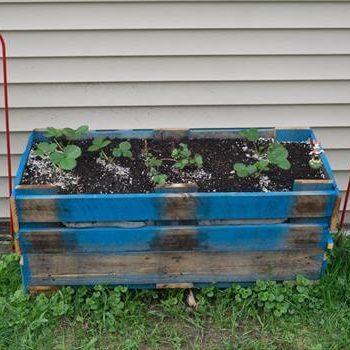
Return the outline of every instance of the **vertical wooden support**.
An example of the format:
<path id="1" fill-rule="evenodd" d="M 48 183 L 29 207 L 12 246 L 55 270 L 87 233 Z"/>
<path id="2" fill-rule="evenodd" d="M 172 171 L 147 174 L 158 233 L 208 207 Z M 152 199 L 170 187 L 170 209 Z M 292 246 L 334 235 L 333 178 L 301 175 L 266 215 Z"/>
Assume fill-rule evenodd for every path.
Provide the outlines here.
<path id="1" fill-rule="evenodd" d="M 16 198 L 12 197 L 10 199 L 10 207 L 12 220 L 13 236 L 13 242 L 15 251 L 20 257 L 21 253 L 21 252 L 18 239 L 16 236 L 19 231 L 19 225 L 17 212 L 16 207 L 15 199 Z"/>
<path id="2" fill-rule="evenodd" d="M 341 200 L 341 196 L 338 196 L 338 197 L 335 204 L 332 215 L 331 220 L 330 227 L 330 231 L 332 232 L 336 232 L 338 228 L 338 217 L 340 208 Z"/>

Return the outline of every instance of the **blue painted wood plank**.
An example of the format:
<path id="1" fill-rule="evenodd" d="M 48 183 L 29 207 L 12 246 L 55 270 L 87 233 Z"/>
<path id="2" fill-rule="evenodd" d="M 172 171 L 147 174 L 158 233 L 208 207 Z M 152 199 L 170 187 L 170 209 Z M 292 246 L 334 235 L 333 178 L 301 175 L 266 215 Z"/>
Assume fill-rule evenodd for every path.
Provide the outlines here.
<path id="1" fill-rule="evenodd" d="M 138 228 L 82 228 L 22 229 L 18 236 L 22 253 L 81 253 L 110 254 L 143 251 L 172 251 L 176 250 L 221 251 L 246 251 L 259 250 L 264 251 L 304 249 L 318 247 L 325 249 L 329 238 L 328 227 L 318 225 L 304 225 L 275 224 L 271 225 L 211 226 L 153 226 Z"/>
<path id="2" fill-rule="evenodd" d="M 29 154 L 32 147 L 33 141 L 35 136 L 35 132 L 31 132 L 29 136 L 28 142 L 26 146 L 25 150 L 21 157 L 20 163 L 17 170 L 16 175 L 14 186 L 16 186 L 20 184 L 26 165 Z"/>
<path id="3" fill-rule="evenodd" d="M 312 136 L 311 130 L 310 128 L 300 129 L 281 129 L 277 128 L 276 131 L 276 141 L 283 142 L 289 142 L 287 141 L 294 142 L 299 142 L 308 141 Z"/>
<path id="4" fill-rule="evenodd" d="M 168 193 L 132 194 L 112 194 L 104 195 L 90 194 L 38 196 L 30 195 L 16 195 L 17 212 L 20 223 L 29 222 L 58 222 L 62 221 L 70 222 L 117 221 L 129 220 L 133 221 L 152 220 L 174 220 L 249 219 L 284 219 L 296 217 L 330 217 L 337 197 L 335 191 L 304 191 L 300 192 L 238 193 L 201 193 L 179 194 Z"/>

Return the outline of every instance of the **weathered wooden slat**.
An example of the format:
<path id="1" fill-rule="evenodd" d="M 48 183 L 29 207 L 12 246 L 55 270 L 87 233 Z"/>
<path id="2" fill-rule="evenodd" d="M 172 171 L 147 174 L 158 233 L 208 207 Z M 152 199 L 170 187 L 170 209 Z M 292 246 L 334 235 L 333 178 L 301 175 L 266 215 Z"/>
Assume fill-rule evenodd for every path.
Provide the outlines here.
<path id="1" fill-rule="evenodd" d="M 306 192 L 236 193 L 187 193 L 183 194 L 169 193 L 93 195 L 52 195 L 34 196 L 17 195 L 16 200 L 17 212 L 20 223 L 31 222 L 80 222 L 103 221 L 125 221 L 162 220 L 207 220 L 246 219 L 284 219 L 296 217 L 327 217 L 332 215 L 333 208 L 337 195 L 336 191 Z"/>
<path id="2" fill-rule="evenodd" d="M 158 226 L 138 228 L 86 228 L 72 229 L 68 228 L 38 229 L 24 229 L 20 232 L 19 237 L 22 250 L 24 254 L 57 253 L 65 254 L 76 253 L 109 254 L 113 253 L 157 251 L 219 251 L 286 250 L 307 249 L 315 247 L 326 248 L 329 235 L 327 227 L 318 225 L 304 225 L 277 224 L 273 225 L 225 226 Z"/>
<path id="3" fill-rule="evenodd" d="M 336 232 L 338 228 L 338 218 L 341 202 L 341 196 L 338 196 L 338 197 L 334 206 L 334 207 L 331 219 L 330 226 L 330 231 L 332 232 Z"/>
<path id="4" fill-rule="evenodd" d="M 323 256 L 323 249 L 316 248 L 302 251 L 230 252 L 175 252 L 137 253 L 122 255 L 101 255 L 79 254 L 70 255 L 50 254 L 29 254 L 27 258 L 30 265 L 25 267 L 29 274 L 29 285 L 57 285 L 68 284 L 75 285 L 84 284 L 93 285 L 97 283 L 119 284 L 170 283 L 231 282 L 239 281 L 244 282 L 254 281 L 258 279 L 267 279 L 282 280 L 295 278 L 297 274 L 302 274 L 310 278 L 318 278 Z"/>
<path id="5" fill-rule="evenodd" d="M 333 180 L 327 179 L 323 180 L 319 180 L 313 179 L 315 180 L 309 179 L 298 179 L 294 181 L 293 190 L 296 191 L 314 191 L 331 190 L 335 188 L 335 185 Z"/>

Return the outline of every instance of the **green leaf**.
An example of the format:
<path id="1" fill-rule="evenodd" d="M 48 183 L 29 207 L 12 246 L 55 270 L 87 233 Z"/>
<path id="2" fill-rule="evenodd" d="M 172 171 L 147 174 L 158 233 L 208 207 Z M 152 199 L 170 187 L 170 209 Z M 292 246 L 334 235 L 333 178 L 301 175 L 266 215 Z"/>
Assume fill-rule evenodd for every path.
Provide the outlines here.
<path id="1" fill-rule="evenodd" d="M 201 155 L 199 154 L 195 154 L 193 160 L 194 164 L 199 168 L 201 168 L 203 165 L 203 159 Z"/>
<path id="2" fill-rule="evenodd" d="M 75 145 L 69 145 L 65 147 L 64 152 L 65 157 L 68 158 L 75 159 L 81 156 L 82 152 L 80 148 L 81 147 L 79 147 Z"/>
<path id="3" fill-rule="evenodd" d="M 163 185 L 165 184 L 167 179 L 167 175 L 161 174 L 160 174 L 153 176 L 152 179 L 153 182 L 159 185 Z"/>
<path id="4" fill-rule="evenodd" d="M 129 150 L 123 150 L 122 153 L 123 156 L 128 158 L 132 158 L 132 152 Z"/>
<path id="5" fill-rule="evenodd" d="M 258 161 L 255 164 L 255 165 L 259 171 L 263 171 L 268 169 L 269 161 L 266 159 L 262 159 Z"/>
<path id="6" fill-rule="evenodd" d="M 246 169 L 248 173 L 248 175 L 250 175 L 254 174 L 257 170 L 256 166 L 254 165 L 248 165 L 246 168 Z"/>
<path id="7" fill-rule="evenodd" d="M 122 151 L 126 151 L 131 149 L 131 144 L 127 141 L 123 141 L 125 142 L 121 142 L 119 145 L 119 147 Z"/>
<path id="8" fill-rule="evenodd" d="M 246 165 L 242 163 L 235 163 L 234 165 L 234 169 L 237 175 L 237 176 L 242 177 L 247 177 L 249 174 Z"/>
<path id="9" fill-rule="evenodd" d="M 285 170 L 289 170 L 291 167 L 291 163 L 286 159 L 281 160 L 277 165 L 280 168 Z"/>
<path id="10" fill-rule="evenodd" d="M 122 156 L 122 152 L 119 148 L 115 147 L 112 151 L 113 156 L 117 157 L 121 157 Z"/>
<path id="11" fill-rule="evenodd" d="M 88 151 L 93 152 L 100 150 L 100 146 L 95 144 L 91 145 L 88 147 Z"/>
<path id="12" fill-rule="evenodd" d="M 252 142 L 254 142 L 258 140 L 259 138 L 259 134 L 258 129 L 254 128 L 249 128 L 251 129 L 244 129 L 239 132 L 240 135 L 245 138 Z"/>
<path id="13" fill-rule="evenodd" d="M 277 164 L 279 163 L 288 157 L 288 152 L 286 148 L 282 145 L 277 143 L 273 143 L 268 147 L 267 156 L 268 160 L 273 164 Z"/>
<path id="14" fill-rule="evenodd" d="M 101 144 L 101 148 L 103 148 L 109 145 L 111 142 L 110 140 L 104 140 Z"/>
<path id="15" fill-rule="evenodd" d="M 45 152 L 43 150 L 39 149 L 35 149 L 34 152 L 35 155 L 40 156 L 44 156 L 45 154 Z"/>
<path id="16" fill-rule="evenodd" d="M 61 129 L 57 129 L 53 127 L 49 127 L 46 129 L 46 133 L 45 136 L 48 137 L 52 137 L 56 138 L 64 136 L 63 135 L 63 131 Z"/>
<path id="17" fill-rule="evenodd" d="M 76 167 L 77 163 L 77 161 L 73 158 L 63 158 L 59 163 L 60 168 L 64 169 L 65 170 L 71 170 Z"/>
<path id="18" fill-rule="evenodd" d="M 86 125 L 83 125 L 77 128 L 77 132 L 81 135 L 86 133 L 89 129 L 90 128 Z"/>
<path id="19" fill-rule="evenodd" d="M 64 154 L 61 152 L 58 151 L 51 153 L 49 157 L 52 162 L 57 165 L 58 165 L 60 161 L 64 158 Z"/>

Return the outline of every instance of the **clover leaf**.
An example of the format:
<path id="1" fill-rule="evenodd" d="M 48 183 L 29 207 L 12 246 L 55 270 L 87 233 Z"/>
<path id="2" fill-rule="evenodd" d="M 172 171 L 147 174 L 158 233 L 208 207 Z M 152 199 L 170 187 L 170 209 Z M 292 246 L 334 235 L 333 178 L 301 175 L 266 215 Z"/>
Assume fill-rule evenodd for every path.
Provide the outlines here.
<path id="1" fill-rule="evenodd" d="M 112 150 L 113 155 L 116 157 L 121 157 L 132 158 L 131 145 L 128 141 L 123 141 L 116 147 Z"/>

